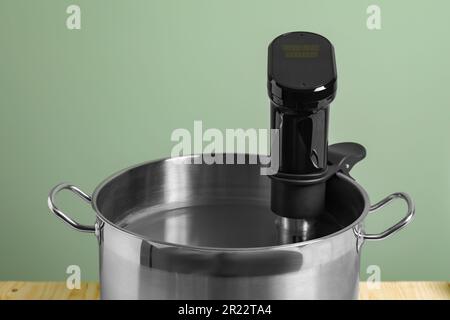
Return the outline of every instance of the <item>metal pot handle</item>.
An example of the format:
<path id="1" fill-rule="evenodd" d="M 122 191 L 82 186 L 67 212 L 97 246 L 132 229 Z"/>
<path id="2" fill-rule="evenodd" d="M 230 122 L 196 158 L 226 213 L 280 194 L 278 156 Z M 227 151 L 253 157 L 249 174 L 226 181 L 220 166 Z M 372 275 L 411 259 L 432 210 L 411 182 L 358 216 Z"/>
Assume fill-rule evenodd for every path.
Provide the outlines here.
<path id="1" fill-rule="evenodd" d="M 67 224 L 71 227 L 79 231 L 89 233 L 95 233 L 96 228 L 93 226 L 84 225 L 77 222 L 69 217 L 55 205 L 55 197 L 57 193 L 61 191 L 66 189 L 71 191 L 90 204 L 92 200 L 90 196 L 81 190 L 77 187 L 66 183 L 61 183 L 54 187 L 50 192 L 48 198 L 48 206 L 50 210 Z"/>
<path id="2" fill-rule="evenodd" d="M 374 212 L 380 209 L 392 201 L 396 199 L 402 199 L 406 202 L 407 206 L 407 212 L 404 218 L 397 223 L 391 227 L 380 233 L 374 234 L 367 234 L 361 230 L 355 230 L 356 234 L 360 237 L 366 240 L 382 240 L 393 234 L 398 231 L 405 227 L 413 219 L 415 212 L 415 207 L 413 201 L 407 193 L 399 192 L 390 195 L 385 198 L 379 202 L 375 204 L 370 207 L 370 213 Z"/>

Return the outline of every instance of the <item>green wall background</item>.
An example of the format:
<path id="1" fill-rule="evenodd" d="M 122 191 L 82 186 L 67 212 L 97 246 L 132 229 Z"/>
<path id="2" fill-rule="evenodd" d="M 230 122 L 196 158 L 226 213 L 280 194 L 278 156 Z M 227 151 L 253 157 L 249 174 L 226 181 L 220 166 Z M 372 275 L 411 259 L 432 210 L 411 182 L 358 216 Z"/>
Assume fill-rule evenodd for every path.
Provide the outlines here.
<path id="1" fill-rule="evenodd" d="M 268 100 L 266 94 L 266 48 L 271 39 L 282 33 L 297 30 L 313 31 L 327 36 L 335 44 L 339 78 L 339 90 L 331 112 L 330 142 L 357 141 L 368 147 L 368 158 L 354 169 L 354 175 L 367 190 L 373 202 L 394 191 L 407 191 L 416 200 L 417 219 L 402 232 L 384 241 L 365 244 L 361 276 L 365 280 L 367 265 L 380 265 L 382 280 L 450 280 L 450 166 L 449 126 L 450 22 L 448 1 L 407 1 L 365 0 L 343 1 L 195 0 L 124 1 L 50 0 L 33 1 L 2 0 L 0 4 L 0 139 L 1 143 L 0 190 L 0 280 L 63 280 L 67 265 L 76 264 L 81 266 L 83 281 L 98 278 L 97 242 L 94 236 L 74 232 L 49 213 L 45 202 L 49 189 L 58 182 L 70 181 L 90 193 L 105 176 L 133 164 L 169 155 L 173 145 L 169 136 L 175 128 L 193 128 L 193 120 L 203 120 L 204 127 L 229 128 L 268 128 Z M 366 229 L 376 232 L 391 225 L 403 215 L 404 205 L 397 204 L 369 218 Z M 63 208 L 81 221 L 88 223 L 94 220 L 92 210 L 69 194 L 62 194 L 60 200 Z M 382 11 L 382 30 L 369 31 L 366 26 L 366 9 L 369 4 L 379 4 Z M 82 30 L 69 31 L 65 25 L 68 4 L 79 4 L 82 11 Z"/>

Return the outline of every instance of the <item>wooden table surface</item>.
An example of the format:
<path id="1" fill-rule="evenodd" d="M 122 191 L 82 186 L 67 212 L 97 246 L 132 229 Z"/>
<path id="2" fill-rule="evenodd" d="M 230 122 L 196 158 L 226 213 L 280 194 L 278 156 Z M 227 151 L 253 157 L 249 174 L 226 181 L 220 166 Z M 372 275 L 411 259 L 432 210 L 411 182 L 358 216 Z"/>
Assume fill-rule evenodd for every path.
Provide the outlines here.
<path id="1" fill-rule="evenodd" d="M 8 281 L 6 282 L 0 282 L 0 300 L 31 299 L 37 300 L 46 299 L 55 299 L 59 300 L 72 299 L 99 299 L 99 284 L 96 282 L 86 282 L 82 284 L 80 289 L 68 290 L 64 282 L 28 282 Z M 429 299 L 450 300 L 450 282 L 382 282 L 379 288 L 369 288 L 365 282 L 360 282 L 360 299 L 371 299 L 375 300 L 384 299 L 394 300 L 399 299 Z"/>

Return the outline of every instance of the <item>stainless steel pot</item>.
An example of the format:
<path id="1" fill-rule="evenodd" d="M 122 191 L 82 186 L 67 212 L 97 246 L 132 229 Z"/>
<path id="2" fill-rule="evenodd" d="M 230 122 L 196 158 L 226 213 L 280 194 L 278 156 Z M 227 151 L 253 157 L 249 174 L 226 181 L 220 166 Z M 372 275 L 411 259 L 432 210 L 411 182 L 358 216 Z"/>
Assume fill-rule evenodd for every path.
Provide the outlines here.
<path id="1" fill-rule="evenodd" d="M 96 234 L 100 245 L 100 268 L 101 298 L 107 299 L 357 299 L 358 291 L 361 246 L 365 240 L 381 240 L 401 229 L 411 220 L 414 214 L 414 204 L 406 193 L 394 193 L 371 207 L 365 190 L 348 176 L 339 173 L 327 182 L 326 205 L 328 213 L 316 226 L 316 238 L 299 243 L 280 244 L 279 228 L 280 222 L 270 210 L 270 183 L 268 177 L 260 175 L 260 164 L 209 165 L 185 163 L 198 155 L 150 162 L 124 170 L 107 179 L 96 188 L 92 197 L 71 184 L 60 184 L 51 190 L 48 200 L 49 208 L 67 224 L 77 230 Z M 380 234 L 364 233 L 363 222 L 367 214 L 375 211 L 395 199 L 403 199 L 407 204 L 407 213 L 401 221 Z M 91 204 L 96 213 L 96 223 L 92 226 L 80 225 L 55 206 L 55 194 L 64 189 L 70 190 Z"/>

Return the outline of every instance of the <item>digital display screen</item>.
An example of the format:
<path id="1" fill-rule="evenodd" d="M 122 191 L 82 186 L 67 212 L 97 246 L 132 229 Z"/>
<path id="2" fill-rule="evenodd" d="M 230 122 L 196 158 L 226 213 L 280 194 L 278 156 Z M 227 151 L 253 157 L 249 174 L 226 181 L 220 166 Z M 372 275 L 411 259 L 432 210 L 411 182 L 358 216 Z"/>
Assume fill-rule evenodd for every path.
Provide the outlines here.
<path id="1" fill-rule="evenodd" d="M 318 57 L 320 49 L 320 46 L 317 44 L 286 44 L 281 46 L 284 54 L 285 59 L 286 58 L 314 58 Z"/>

